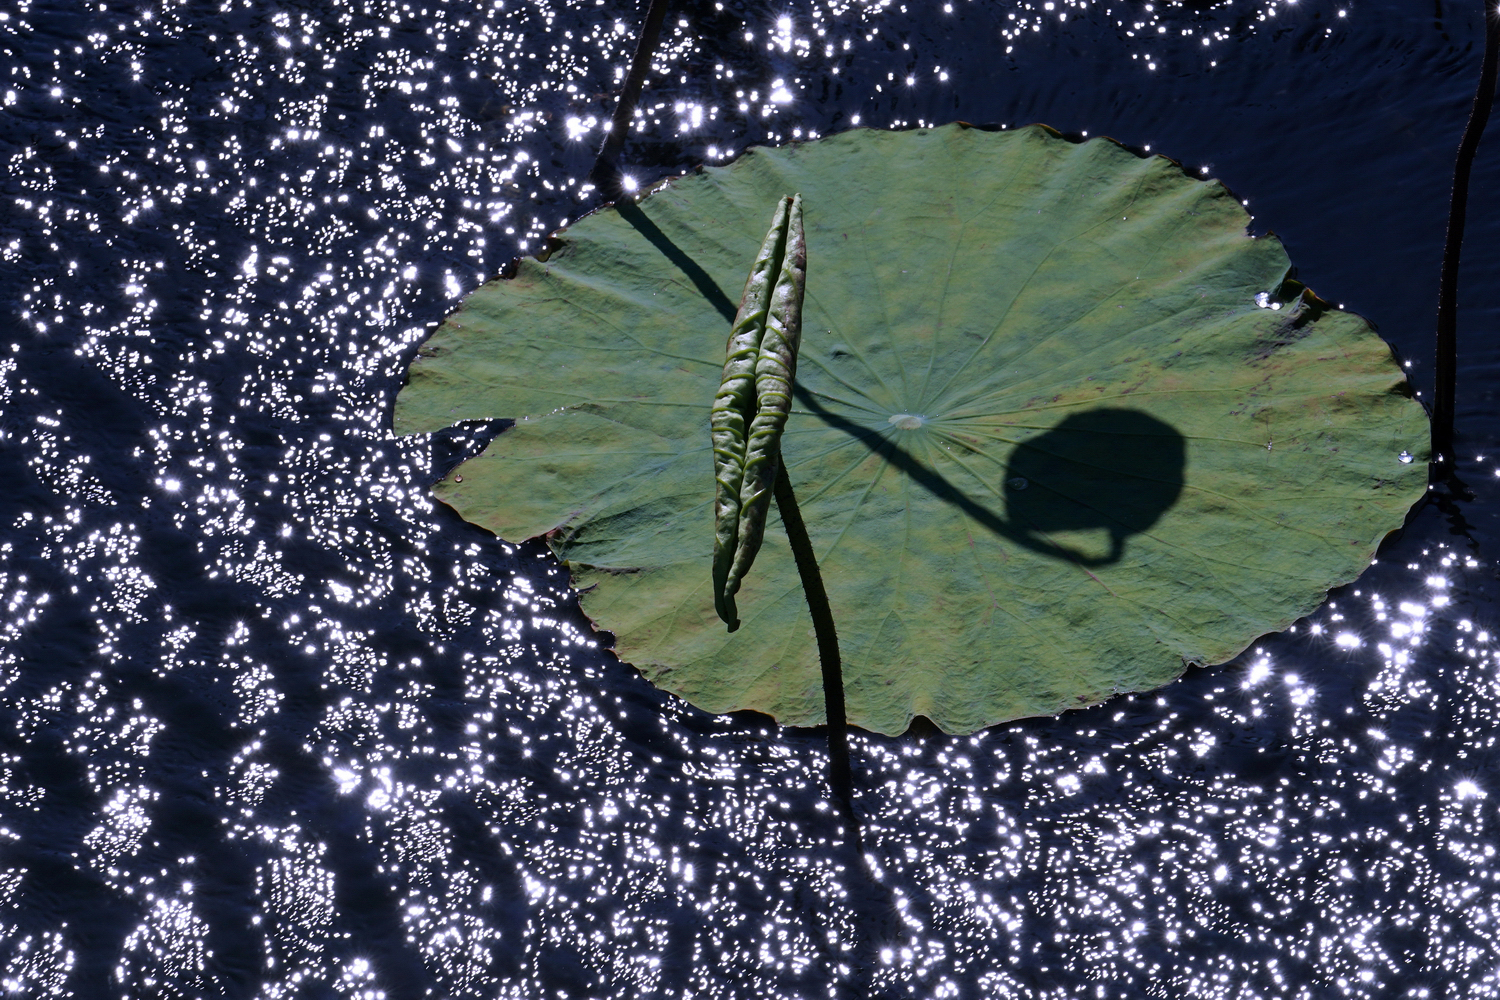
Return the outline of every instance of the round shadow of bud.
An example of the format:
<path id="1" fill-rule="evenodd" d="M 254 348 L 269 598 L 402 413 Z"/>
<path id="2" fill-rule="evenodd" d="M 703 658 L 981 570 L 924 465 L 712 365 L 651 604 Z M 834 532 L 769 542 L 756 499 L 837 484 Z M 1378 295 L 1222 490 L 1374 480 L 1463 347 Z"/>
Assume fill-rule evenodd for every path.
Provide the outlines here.
<path id="1" fill-rule="evenodd" d="M 1119 561 L 1128 537 L 1148 530 L 1177 502 L 1183 488 L 1186 459 L 1186 441 L 1176 429 L 1143 411 L 1115 408 L 1102 408 L 1070 415 L 1053 428 L 1019 444 L 1011 456 L 1006 470 L 1004 495 L 1009 526 L 1030 548 L 1093 566 Z M 1108 556 L 1086 556 L 1045 537 L 1053 532 L 1104 529 L 1111 537 Z"/>

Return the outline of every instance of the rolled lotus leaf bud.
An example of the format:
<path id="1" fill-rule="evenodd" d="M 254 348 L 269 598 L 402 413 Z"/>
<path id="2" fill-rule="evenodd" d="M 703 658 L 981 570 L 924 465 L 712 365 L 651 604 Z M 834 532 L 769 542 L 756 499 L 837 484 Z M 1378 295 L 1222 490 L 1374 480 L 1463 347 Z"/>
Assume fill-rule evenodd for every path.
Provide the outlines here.
<path id="1" fill-rule="evenodd" d="M 785 253 L 774 289 L 755 371 L 756 411 L 750 424 L 740 496 L 740 522 L 734 563 L 729 575 L 729 592 L 732 596 L 749 570 L 761 546 L 775 481 L 780 468 L 782 435 L 789 415 L 800 339 L 806 256 L 800 196 L 795 196 L 790 206 Z"/>
<path id="2" fill-rule="evenodd" d="M 722 380 L 711 415 L 716 487 L 713 577 L 716 611 L 732 632 L 740 626 L 734 598 L 761 545 L 780 458 L 780 441 L 789 411 L 800 331 L 806 255 L 800 196 L 782 199 L 748 280 L 730 335 Z"/>
<path id="3" fill-rule="evenodd" d="M 785 245 L 789 199 L 780 200 L 769 231 L 751 269 L 727 343 L 726 362 L 711 413 L 711 434 L 716 484 L 713 577 L 716 611 L 733 632 L 739 624 L 732 594 L 726 589 L 737 546 L 740 516 L 740 499 L 749 427 L 755 412 L 755 369 Z"/>

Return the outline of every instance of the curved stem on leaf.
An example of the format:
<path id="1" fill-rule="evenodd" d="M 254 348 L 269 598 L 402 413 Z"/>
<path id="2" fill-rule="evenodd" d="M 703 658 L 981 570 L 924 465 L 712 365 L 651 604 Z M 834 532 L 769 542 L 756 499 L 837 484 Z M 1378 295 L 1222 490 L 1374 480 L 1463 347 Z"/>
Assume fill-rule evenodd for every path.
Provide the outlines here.
<path id="1" fill-rule="evenodd" d="M 852 785 L 847 736 L 847 728 L 839 646 L 831 610 L 813 549 L 784 462 L 780 462 L 774 485 L 774 495 L 793 553 L 813 623 L 822 671 L 829 742 L 829 784 L 846 809 L 852 816 Z"/>

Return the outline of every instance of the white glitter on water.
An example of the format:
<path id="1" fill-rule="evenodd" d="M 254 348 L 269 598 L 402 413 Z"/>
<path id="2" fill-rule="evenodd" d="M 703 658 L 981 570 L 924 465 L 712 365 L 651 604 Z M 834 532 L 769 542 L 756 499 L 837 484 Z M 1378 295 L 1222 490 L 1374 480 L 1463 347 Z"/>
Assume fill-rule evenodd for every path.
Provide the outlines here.
<path id="1" fill-rule="evenodd" d="M 586 155 L 559 169 L 562 143 L 596 143 L 633 38 L 621 19 L 552 4 L 386 4 L 305 10 L 230 5 L 201 24 L 179 6 L 99 12 L 70 55 L 48 50 L 12 64 L 5 106 L 51 100 L 55 149 L 18 147 L 8 165 L 25 231 L 0 252 L 34 267 L 15 297 L 28 344 L 59 345 L 131 402 L 139 427 L 120 456 L 89 407 L 47 390 L 0 350 L 4 440 L 50 500 L 15 514 L 0 552 L 0 666 L 10 739 L 0 758 L 0 893 L 0 985 L 21 996 L 69 996 L 87 974 L 128 995 L 398 996 L 421 987 L 451 998 L 575 996 L 811 997 L 868 973 L 871 996 L 1382 996 L 1423 965 L 1493 996 L 1496 820 L 1479 763 L 1500 715 L 1490 625 L 1446 614 L 1450 594 L 1489 574 L 1474 559 L 1436 548 L 1407 568 L 1428 593 L 1340 598 L 1283 638 L 1154 695 L 1121 697 L 1090 711 L 961 737 L 853 738 L 867 886 L 845 822 L 826 804 L 819 736 L 693 712 L 610 660 L 572 608 L 558 567 L 458 524 L 429 500 L 425 481 L 482 444 L 486 430 L 393 442 L 384 418 L 415 344 L 455 299 L 580 210 Z M 753 122 L 770 141 L 818 134 L 800 115 L 820 82 L 887 48 L 886 4 L 765 10 L 721 33 L 745 53 L 699 64 L 705 42 L 692 24 L 668 22 L 658 75 L 633 127 L 655 137 L 704 136 L 719 161 L 741 150 Z M 1146 8 L 1097 15 L 1097 3 L 1018 6 L 1001 17 L 1006 50 L 1089 16 L 1108 17 L 1156 72 L 1167 25 L 1216 52 L 1229 33 Z M 854 124 L 899 125 L 876 95 L 954 86 L 949 67 L 911 54 L 883 69 Z M 51 877 L 66 867 L 79 910 L 109 911 L 122 926 L 106 946 L 53 903 Z M 115 86 L 145 102 L 124 129 L 86 107 Z M 37 34 L 38 7 L 20 0 L 0 20 Z M 170 63 L 175 44 L 207 51 L 204 75 Z M 86 159 L 88 186 L 63 191 L 63 169 L 72 155 Z M 25 646 L 53 622 L 70 647 Z M 1245 14 L 1268 24 L 1277 4 Z"/>

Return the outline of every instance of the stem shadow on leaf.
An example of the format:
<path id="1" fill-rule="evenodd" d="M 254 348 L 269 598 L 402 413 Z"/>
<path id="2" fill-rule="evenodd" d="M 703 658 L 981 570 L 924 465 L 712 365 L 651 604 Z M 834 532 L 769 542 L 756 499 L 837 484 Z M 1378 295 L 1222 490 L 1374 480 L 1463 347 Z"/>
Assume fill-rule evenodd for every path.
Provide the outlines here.
<path id="1" fill-rule="evenodd" d="M 726 323 L 733 324 L 737 311 L 737 306 L 717 284 L 704 268 L 678 246 L 633 202 L 621 201 L 615 206 L 621 217 L 684 273 L 702 295 L 724 318 Z"/>
<path id="2" fill-rule="evenodd" d="M 1004 496 L 1008 518 L 1001 517 L 879 431 L 861 425 L 824 407 L 813 393 L 800 384 L 793 388 L 797 400 L 830 426 L 843 431 L 917 482 L 934 496 L 954 506 L 996 535 L 1040 554 L 1091 568 L 1119 562 L 1128 536 L 1148 530 L 1178 499 L 1185 482 L 1186 442 L 1180 432 L 1156 418 L 1137 410 L 1103 408 L 1072 414 L 1050 430 L 1018 444 L 1006 467 Z M 1050 532 L 1102 529 L 1110 534 L 1110 552 L 1103 556 L 1090 555 L 1050 540 Z"/>

